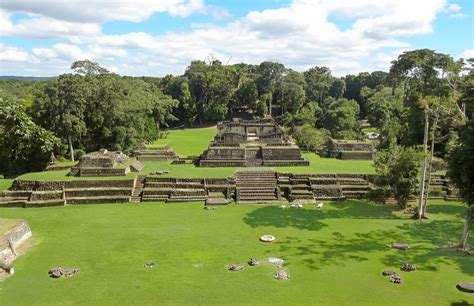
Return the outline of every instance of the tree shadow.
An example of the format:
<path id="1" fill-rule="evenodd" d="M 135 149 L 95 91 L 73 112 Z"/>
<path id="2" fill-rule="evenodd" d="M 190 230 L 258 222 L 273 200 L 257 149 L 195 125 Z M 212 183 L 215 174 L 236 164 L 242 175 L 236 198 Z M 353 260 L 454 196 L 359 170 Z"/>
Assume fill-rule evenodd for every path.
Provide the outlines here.
<path id="1" fill-rule="evenodd" d="M 378 260 L 385 266 L 394 268 L 400 266 L 406 261 L 417 265 L 418 269 L 423 271 L 437 271 L 439 265 L 458 266 L 463 273 L 474 276 L 474 267 L 469 256 L 458 253 L 450 245 L 457 242 L 463 226 L 461 219 L 428 220 L 421 223 L 407 218 L 403 219 L 396 217 L 393 213 L 395 209 L 384 206 L 379 207 L 359 201 L 337 202 L 337 208 L 332 207 L 326 210 L 306 209 L 289 209 L 283 210 L 274 206 L 267 206 L 259 208 L 251 212 L 244 218 L 244 222 L 253 227 L 266 226 L 274 226 L 279 228 L 292 227 L 303 230 L 316 231 L 328 226 L 323 220 L 332 218 L 359 219 L 400 219 L 401 223 L 394 228 L 373 230 L 366 232 L 358 232 L 345 235 L 335 230 L 330 237 L 318 238 L 311 238 L 287 237 L 275 243 L 281 254 L 285 254 L 289 257 L 296 256 L 311 269 L 316 270 L 328 265 L 338 265 L 343 266 L 354 261 L 361 262 L 373 259 L 372 253 L 377 253 Z M 410 248 L 405 251 L 390 248 L 391 242 L 409 242 Z M 459 206 L 456 211 L 441 206 L 439 211 L 455 215 L 461 211 Z"/>
<path id="2" fill-rule="evenodd" d="M 469 301 L 464 300 L 460 300 L 460 301 L 453 302 L 449 305 L 454 306 L 471 306 L 474 304 L 467 302 Z"/>
<path id="3" fill-rule="evenodd" d="M 338 207 L 331 207 L 327 209 L 282 209 L 276 206 L 264 206 L 254 210 L 244 217 L 244 222 L 252 227 L 269 226 L 273 226 L 278 228 L 289 227 L 293 227 L 306 230 L 318 230 L 328 225 L 320 222 L 320 220 L 338 218 L 361 219 L 400 219 L 393 212 L 400 210 L 396 206 L 384 206 L 370 203 L 363 201 L 341 201 L 339 202 L 328 202 Z"/>

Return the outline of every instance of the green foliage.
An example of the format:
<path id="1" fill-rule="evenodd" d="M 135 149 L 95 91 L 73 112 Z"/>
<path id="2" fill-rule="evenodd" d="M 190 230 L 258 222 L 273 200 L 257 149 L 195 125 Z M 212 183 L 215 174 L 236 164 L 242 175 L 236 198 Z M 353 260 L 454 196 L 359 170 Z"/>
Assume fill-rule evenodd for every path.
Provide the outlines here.
<path id="1" fill-rule="evenodd" d="M 31 109 L 32 116 L 40 125 L 53 131 L 66 142 L 71 139 L 74 145 L 87 151 L 96 150 L 103 147 L 116 150 L 124 150 L 130 148 L 143 141 L 152 141 L 158 138 L 160 128 L 176 120 L 173 114 L 173 110 L 177 105 L 177 100 L 163 93 L 155 83 L 135 78 L 123 77 L 114 74 L 102 73 L 85 73 L 85 76 L 69 74 L 65 74 L 45 85 L 43 91 L 37 95 Z"/>
<path id="2" fill-rule="evenodd" d="M 44 168 L 52 152 L 58 153 L 60 146 L 60 141 L 54 134 L 36 125 L 27 114 L 23 105 L 20 101 L 8 97 L 0 96 L 0 173 L 9 174 L 36 171 Z"/>
<path id="3" fill-rule="evenodd" d="M 401 208 L 405 208 L 409 198 L 417 192 L 418 184 L 418 176 L 420 165 L 419 159 L 414 150 L 410 148 L 406 148 L 393 144 L 386 150 L 378 151 L 375 156 L 374 163 L 375 169 L 378 176 L 376 180 L 377 186 L 383 190 L 386 195 L 389 191 L 394 196 Z"/>
<path id="4" fill-rule="evenodd" d="M 327 130 L 314 128 L 311 124 L 306 124 L 301 126 L 296 127 L 293 134 L 299 147 L 306 150 L 314 152 L 321 152 L 324 150 L 325 146 L 329 139 L 329 133 Z"/>
<path id="5" fill-rule="evenodd" d="M 472 205 L 474 202 L 474 131 L 474 120 L 470 120 L 463 128 L 460 134 L 459 144 L 453 148 L 453 149 L 450 153 L 448 161 L 448 174 L 452 183 L 459 189 L 459 194 L 468 205 Z"/>
<path id="6" fill-rule="evenodd" d="M 337 99 L 329 98 L 329 106 L 323 116 L 323 127 L 329 130 L 334 138 L 343 139 L 355 139 L 359 134 L 359 124 L 357 120 L 357 116 L 359 112 L 359 105 L 353 100 L 348 100 L 344 98 Z"/>

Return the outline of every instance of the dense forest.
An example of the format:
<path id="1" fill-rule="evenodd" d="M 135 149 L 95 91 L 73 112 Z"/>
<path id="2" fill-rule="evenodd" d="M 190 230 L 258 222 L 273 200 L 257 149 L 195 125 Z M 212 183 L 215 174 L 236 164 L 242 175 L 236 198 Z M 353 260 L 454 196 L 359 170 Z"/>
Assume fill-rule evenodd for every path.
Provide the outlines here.
<path id="1" fill-rule="evenodd" d="M 295 137 L 299 145 L 308 150 L 318 151 L 328 137 L 343 139 L 364 139 L 360 124 L 363 120 L 380 132 L 379 150 L 398 144 L 408 147 L 422 144 L 424 127 L 427 117 L 431 127 L 430 134 L 435 138 L 435 153 L 444 158 L 457 140 L 458 131 L 474 112 L 473 89 L 473 59 L 455 61 L 452 57 L 426 49 L 405 52 L 392 62 L 390 71 L 362 72 L 356 75 L 334 76 L 327 67 L 315 67 L 303 72 L 294 71 L 277 62 L 263 62 L 257 65 L 243 64 L 225 65 L 217 59 L 191 62 L 182 75 L 159 77 L 128 77 L 111 73 L 97 63 L 87 60 L 72 63 L 71 72 L 52 79 L 40 81 L 0 80 L 0 158 L 4 161 L 0 167 L 0 173 L 18 173 L 40 169 L 48 159 L 51 151 L 60 156 L 73 156 L 104 147 L 113 150 L 127 150 L 144 141 L 149 142 L 161 137 L 163 129 L 211 125 L 221 120 L 235 116 L 263 116 L 271 114 Z"/>

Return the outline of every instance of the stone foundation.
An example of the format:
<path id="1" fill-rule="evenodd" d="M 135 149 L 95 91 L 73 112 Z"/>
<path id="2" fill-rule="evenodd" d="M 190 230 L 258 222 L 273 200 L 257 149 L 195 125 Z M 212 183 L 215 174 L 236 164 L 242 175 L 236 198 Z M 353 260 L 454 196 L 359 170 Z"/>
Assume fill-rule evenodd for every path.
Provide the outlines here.
<path id="1" fill-rule="evenodd" d="M 1 234 L 0 241 L 0 260 L 6 264 L 10 264 L 18 255 L 17 249 L 27 240 L 32 236 L 31 230 L 27 222 L 22 220 L 15 225 L 6 232 Z M 0 219 L 0 223 L 5 220 Z"/>

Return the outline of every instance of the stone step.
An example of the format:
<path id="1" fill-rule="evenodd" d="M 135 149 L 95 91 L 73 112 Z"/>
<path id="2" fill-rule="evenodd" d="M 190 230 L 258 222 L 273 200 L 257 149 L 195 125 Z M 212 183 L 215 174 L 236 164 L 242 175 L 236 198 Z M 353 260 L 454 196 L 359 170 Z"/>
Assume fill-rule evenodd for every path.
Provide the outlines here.
<path id="1" fill-rule="evenodd" d="M 130 197 L 120 196 L 121 197 L 116 196 L 112 197 L 106 196 L 99 196 L 95 197 L 79 197 L 67 198 L 66 203 L 69 204 L 93 204 L 114 203 L 123 203 L 128 202 L 130 201 Z"/>
<path id="2" fill-rule="evenodd" d="M 30 201 L 26 202 L 24 206 L 25 208 L 44 207 L 63 206 L 65 205 L 65 201 L 61 199 L 54 199 L 52 200 L 46 200 Z"/>

